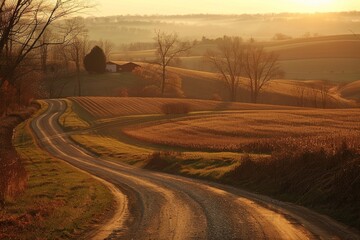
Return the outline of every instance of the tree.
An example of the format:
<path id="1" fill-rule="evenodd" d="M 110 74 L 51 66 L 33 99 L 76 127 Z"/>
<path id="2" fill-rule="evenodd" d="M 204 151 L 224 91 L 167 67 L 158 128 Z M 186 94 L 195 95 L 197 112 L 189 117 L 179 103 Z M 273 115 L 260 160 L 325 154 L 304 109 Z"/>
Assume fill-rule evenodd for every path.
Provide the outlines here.
<path id="1" fill-rule="evenodd" d="M 254 44 L 249 44 L 245 50 L 244 59 L 244 71 L 246 76 L 249 80 L 249 86 L 250 90 L 251 102 L 257 103 L 259 95 L 263 87 L 269 82 L 274 79 L 282 77 L 283 73 L 280 68 L 278 61 L 278 57 L 275 53 L 267 52 L 262 46 L 258 46 Z"/>
<path id="2" fill-rule="evenodd" d="M 76 70 L 76 77 L 77 85 L 74 90 L 75 95 L 81 96 L 81 82 L 80 77 L 81 69 L 81 65 L 84 61 L 84 59 L 85 55 L 88 50 L 88 47 L 87 30 L 81 18 L 74 18 L 74 19 L 68 20 L 68 28 L 77 29 L 73 31 L 73 36 L 69 43 L 68 44 L 67 49 L 69 53 L 69 57 L 75 64 Z"/>
<path id="3" fill-rule="evenodd" d="M 105 54 L 107 62 L 108 61 L 110 60 L 110 56 L 113 50 L 114 46 L 113 42 L 112 42 L 108 40 L 101 40 L 99 41 L 99 45 L 103 50 Z"/>
<path id="4" fill-rule="evenodd" d="M 90 53 L 85 56 L 84 61 L 84 65 L 86 70 L 90 73 L 104 73 L 106 69 L 106 57 L 104 52 L 99 46 L 95 46 L 91 51 Z"/>
<path id="5" fill-rule="evenodd" d="M 156 53 L 157 59 L 156 63 L 161 66 L 162 73 L 161 90 L 161 94 L 164 95 L 166 82 L 166 68 L 178 57 L 186 53 L 192 48 L 192 44 L 189 42 L 184 42 L 180 41 L 178 36 L 176 33 L 170 34 L 160 31 L 156 31 L 155 42 L 156 40 Z"/>
<path id="6" fill-rule="evenodd" d="M 182 87 L 182 80 L 180 76 L 176 74 L 171 72 L 166 74 L 166 86 L 163 93 L 161 93 L 161 86 L 163 74 L 162 76 L 162 69 L 158 65 L 150 64 L 145 64 L 141 68 L 137 68 L 132 72 L 138 77 L 143 80 L 144 85 L 141 92 L 141 96 L 152 97 L 163 96 L 168 97 L 172 97 L 181 98 L 185 96 Z"/>
<path id="7" fill-rule="evenodd" d="M 243 70 L 244 46 L 241 38 L 237 37 L 230 37 L 224 36 L 220 42 L 218 43 L 218 47 L 217 51 L 210 51 L 206 54 L 206 58 L 216 69 L 225 83 L 229 91 L 230 97 L 230 101 L 237 101 L 237 94 L 240 83 L 241 77 Z"/>
<path id="8" fill-rule="evenodd" d="M 78 13 L 89 7 L 88 1 L 82 0 L 14 0 L 3 0 L 0 4 L 0 67 L 0 78 L 8 80 L 10 84 L 14 84 L 14 79 L 11 78 L 16 72 L 17 69 L 29 54 L 33 51 L 45 45 L 51 43 L 41 41 L 42 37 L 50 26 L 56 26 L 53 24 L 75 13 Z M 8 55 L 10 50 L 10 44 L 12 49 L 16 47 L 16 51 L 11 52 L 11 59 L 1 57 Z M 65 41 L 65 39 L 58 39 L 52 43 L 56 44 Z"/>
<path id="9" fill-rule="evenodd" d="M 7 95 L 1 93 L 3 90 L 2 85 L 6 83 L 17 89 L 18 96 L 22 95 L 24 86 L 29 86 L 28 82 L 32 82 L 32 76 L 36 75 L 39 68 L 46 69 L 48 54 L 48 46 L 53 45 L 62 44 L 68 40 L 70 32 L 65 32 L 61 20 L 65 19 L 90 7 L 89 1 L 82 0 L 0 0 L 0 102 L 5 101 L 3 97 Z M 51 30 L 54 34 L 49 34 Z M 12 101 L 16 101 L 15 97 Z"/>

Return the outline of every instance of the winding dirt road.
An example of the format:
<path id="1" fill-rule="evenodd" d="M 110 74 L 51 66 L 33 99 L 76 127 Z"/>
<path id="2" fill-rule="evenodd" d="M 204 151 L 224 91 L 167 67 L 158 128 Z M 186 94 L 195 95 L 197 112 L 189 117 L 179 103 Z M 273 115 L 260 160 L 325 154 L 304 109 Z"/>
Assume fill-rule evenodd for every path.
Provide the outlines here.
<path id="1" fill-rule="evenodd" d="M 66 103 L 61 100 L 48 100 L 49 106 L 46 112 L 37 117 L 31 122 L 31 126 L 38 139 L 41 146 L 51 154 L 92 175 L 102 181 L 109 187 L 116 197 L 118 207 L 112 219 L 107 223 L 94 230 L 89 228 L 89 235 L 85 238 L 102 239 L 244 239 L 360 239 L 358 233 L 326 217 L 313 212 L 305 208 L 275 200 L 223 185 L 155 172 L 145 170 L 119 163 L 114 163 L 100 159 L 78 146 L 64 133 L 58 123 L 58 118 L 66 110 Z"/>

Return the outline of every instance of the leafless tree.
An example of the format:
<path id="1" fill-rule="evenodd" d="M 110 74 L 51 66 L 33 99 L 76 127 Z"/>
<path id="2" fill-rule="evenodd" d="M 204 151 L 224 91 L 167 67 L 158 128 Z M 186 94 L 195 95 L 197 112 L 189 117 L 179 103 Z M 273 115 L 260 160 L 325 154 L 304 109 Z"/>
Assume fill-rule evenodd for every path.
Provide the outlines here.
<path id="1" fill-rule="evenodd" d="M 313 104 L 313 107 L 317 108 L 318 106 L 318 99 L 319 91 L 317 87 L 318 86 L 311 86 L 311 92 L 310 92 Z"/>
<path id="2" fill-rule="evenodd" d="M 241 38 L 237 37 L 229 37 L 225 36 L 218 45 L 217 51 L 210 51 L 206 54 L 206 58 L 216 69 L 225 83 L 229 91 L 230 95 L 230 101 L 236 101 L 238 89 L 240 84 L 241 76 L 243 72 L 244 46 Z"/>
<path id="3" fill-rule="evenodd" d="M 6 79 L 10 84 L 14 84 L 14 80 L 12 77 L 16 71 L 16 70 L 24 60 L 32 51 L 50 43 L 40 41 L 41 38 L 49 27 L 54 25 L 59 20 L 70 16 L 75 13 L 78 13 L 90 7 L 89 1 L 81 0 L 2 0 L 0 4 L 0 67 L 0 79 Z M 2 58 L 2 57 L 8 48 L 10 42 L 13 47 L 11 62 L 8 58 Z M 66 41 L 64 39 L 58 39 L 55 43 Z"/>
<path id="4" fill-rule="evenodd" d="M 161 93 L 164 96 L 166 81 L 166 69 L 176 58 L 189 52 L 193 45 L 189 42 L 185 42 L 181 41 L 176 33 L 168 34 L 159 30 L 155 32 L 156 36 L 155 35 L 156 47 L 156 53 L 157 59 L 156 63 L 160 65 L 162 70 Z"/>
<path id="5" fill-rule="evenodd" d="M 322 107 L 323 109 L 327 108 L 329 100 L 331 99 L 330 92 L 330 86 L 328 82 L 324 81 L 319 87 L 319 91 L 321 100 Z"/>
<path id="6" fill-rule="evenodd" d="M 70 41 L 67 45 L 67 49 L 69 57 L 75 64 L 75 68 L 76 76 L 77 83 L 74 90 L 75 95 L 81 96 L 81 78 L 80 80 L 81 67 L 85 56 L 89 49 L 87 30 L 82 19 L 76 18 L 67 21 L 69 29 L 77 29 L 72 31 L 73 36 Z"/>
<path id="7" fill-rule="evenodd" d="M 307 88 L 305 86 L 301 85 L 297 85 L 294 90 L 295 91 L 295 95 L 297 98 L 297 105 L 301 107 L 304 107 L 305 105 L 305 97 Z"/>
<path id="8" fill-rule="evenodd" d="M 245 50 L 244 59 L 244 71 L 246 76 L 249 80 L 249 85 L 251 98 L 251 102 L 257 103 L 259 95 L 263 87 L 270 81 L 283 76 L 283 73 L 280 68 L 278 61 L 278 56 L 272 52 L 268 52 L 261 46 L 253 44 L 249 44 Z"/>
<path id="9" fill-rule="evenodd" d="M 97 43 L 96 45 L 100 46 L 103 50 L 105 54 L 107 61 L 111 60 L 110 59 L 111 54 L 114 48 L 114 43 L 108 40 L 100 40 L 98 45 Z"/>

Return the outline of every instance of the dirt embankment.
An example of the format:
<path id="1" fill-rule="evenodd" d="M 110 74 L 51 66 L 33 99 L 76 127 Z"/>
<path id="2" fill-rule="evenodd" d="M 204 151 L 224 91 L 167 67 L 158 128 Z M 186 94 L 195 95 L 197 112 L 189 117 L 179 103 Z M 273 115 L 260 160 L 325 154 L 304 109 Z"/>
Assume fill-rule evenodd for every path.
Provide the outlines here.
<path id="1" fill-rule="evenodd" d="M 26 187 L 26 183 L 27 175 L 24 167 L 18 154 L 12 144 L 13 129 L 19 124 L 31 116 L 35 112 L 38 107 L 37 105 L 32 105 L 32 106 L 20 112 L 9 114 L 8 116 L 0 118 L 0 184 L 0 207 L 4 206 L 6 198 L 11 198 L 16 197 L 20 193 L 24 191 Z"/>

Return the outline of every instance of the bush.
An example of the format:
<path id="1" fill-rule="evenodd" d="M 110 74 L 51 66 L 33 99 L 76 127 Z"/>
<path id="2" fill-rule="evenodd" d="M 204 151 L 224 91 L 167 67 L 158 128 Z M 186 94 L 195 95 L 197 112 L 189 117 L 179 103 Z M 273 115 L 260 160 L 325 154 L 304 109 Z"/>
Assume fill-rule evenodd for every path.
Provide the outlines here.
<path id="1" fill-rule="evenodd" d="M 90 73 L 105 73 L 106 67 L 106 57 L 103 50 L 100 47 L 96 46 L 91 50 L 91 52 L 85 56 L 84 61 L 84 66 L 87 72 Z"/>
<path id="2" fill-rule="evenodd" d="M 129 96 L 128 89 L 126 88 L 119 88 L 114 91 L 116 96 L 119 97 L 127 97 Z"/>
<path id="3" fill-rule="evenodd" d="M 177 167 L 176 160 L 176 159 L 179 154 L 180 153 L 170 152 L 155 152 L 150 155 L 149 156 L 146 164 L 144 168 L 153 170 L 162 171 L 167 170 L 165 171 L 170 171 L 172 167 Z"/>
<path id="4" fill-rule="evenodd" d="M 214 93 L 211 98 L 210 100 L 217 101 L 223 101 L 222 97 L 217 93 Z"/>
<path id="5" fill-rule="evenodd" d="M 155 85 L 151 85 L 144 87 L 141 91 L 140 95 L 143 97 L 157 97 L 161 96 L 161 92 L 159 87 Z"/>
<path id="6" fill-rule="evenodd" d="M 163 104 L 161 107 L 162 112 L 165 114 L 188 114 L 190 111 L 190 105 L 185 103 L 179 102 L 175 103 L 171 103 Z"/>

